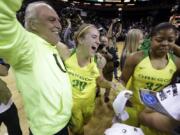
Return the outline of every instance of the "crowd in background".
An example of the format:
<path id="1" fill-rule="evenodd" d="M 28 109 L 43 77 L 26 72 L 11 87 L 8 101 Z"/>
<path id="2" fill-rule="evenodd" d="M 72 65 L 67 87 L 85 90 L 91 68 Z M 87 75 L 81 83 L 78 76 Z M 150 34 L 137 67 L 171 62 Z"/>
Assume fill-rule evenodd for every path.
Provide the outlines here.
<path id="1" fill-rule="evenodd" d="M 114 78 L 128 89 L 134 89 L 134 96 L 127 106 L 126 111 L 130 114 L 130 119 L 123 123 L 133 126 L 142 128 L 147 135 L 167 135 L 165 134 L 174 128 L 167 124 L 172 123 L 171 119 L 167 118 L 156 112 L 142 106 L 139 101 L 138 96 L 138 91 L 141 87 L 159 91 L 167 85 L 171 84 L 174 76 L 176 79 L 175 84 L 179 81 L 179 75 L 173 76 L 175 72 L 180 70 L 179 48 L 174 44 L 179 35 L 179 26 L 175 26 L 167 22 L 154 26 L 156 19 L 152 15 L 129 18 L 125 15 L 118 15 L 112 18 L 101 17 L 94 13 L 84 11 L 84 16 L 82 10 L 77 8 L 73 5 L 65 8 L 59 13 L 60 19 L 52 8 L 45 4 L 41 3 L 29 6 L 24 20 L 24 12 L 20 10 L 17 16 L 22 25 L 26 28 L 27 32 L 16 22 L 14 28 L 17 33 L 16 38 L 12 36 L 8 43 L 13 39 L 21 39 L 13 44 L 16 48 L 13 50 L 12 46 L 6 51 L 11 53 L 16 49 L 18 52 L 12 61 L 8 54 L 1 53 L 13 67 L 16 73 L 19 84 L 20 92 L 24 94 L 25 107 L 28 106 L 26 110 L 30 119 L 30 134 L 40 134 L 44 132 L 51 134 L 58 130 L 58 135 L 68 135 L 68 126 L 75 135 L 84 135 L 83 127 L 89 120 L 93 113 L 95 104 L 95 98 L 99 96 L 101 86 L 106 89 L 104 95 L 104 103 L 109 102 L 109 96 L 112 89 L 117 90 L 119 86 L 113 82 Z M 38 21 L 34 21 L 31 12 L 34 10 L 45 14 L 41 11 L 47 10 L 53 17 L 49 19 L 49 31 L 43 28 Z M 66 120 L 59 125 L 54 116 L 53 122 L 49 119 L 57 110 L 58 104 L 63 104 L 63 106 L 69 106 L 63 108 L 61 113 Z M 35 113 L 30 112 L 35 102 L 28 97 L 32 94 L 38 102 L 39 96 L 32 92 L 31 89 L 38 92 L 42 97 L 45 96 L 45 101 L 43 98 L 42 106 L 36 109 Z M 49 130 L 42 126 L 36 125 L 36 121 L 40 121 L 44 124 L 46 120 L 58 125 L 56 129 L 51 129 L 49 125 Z M 53 83 L 61 81 L 64 82 L 62 86 L 55 84 L 56 88 L 48 81 L 41 77 L 45 70 L 48 76 L 53 78 Z M 48 95 L 49 87 L 55 89 L 52 94 L 57 102 L 52 108 L 51 104 L 55 101 Z M 118 54 L 117 43 L 122 40 L 124 44 L 122 54 Z M 35 81 L 40 78 L 42 79 L 38 83 L 34 81 L 35 86 L 29 87 L 23 84 L 29 84 L 28 79 Z M 73 87 L 72 97 L 73 105 L 64 95 L 71 96 L 70 87 L 70 82 Z M 43 51 L 41 52 L 38 45 L 31 48 L 30 42 L 37 43 L 42 45 Z M 4 7 L 4 12 L 7 18 L 7 23 L 11 24 L 9 18 L 13 20 Z M 155 117 L 158 124 L 163 119 L 166 123 L 162 127 L 153 122 Z M 49 67 L 41 71 L 35 68 L 44 65 Z M 39 109 L 48 116 L 41 119 Z M 19 52 L 18 42 L 24 48 L 24 52 Z M 57 96 L 63 94 L 62 103 L 59 101 Z M 22 70 L 30 76 L 24 76 L 23 72 L 19 72 L 19 68 Z M 54 64 L 50 55 L 53 54 L 56 64 Z M 44 109 L 46 104 L 53 112 Z M 88 88 L 86 92 L 82 93 L 78 91 Z M 22 54 L 25 53 L 33 59 L 30 59 Z M 23 33 L 28 37 L 22 39 Z M 118 74 L 118 71 L 122 72 L 121 78 Z M 39 21 L 43 24 L 42 18 L 40 16 Z M 162 50 L 159 46 L 161 45 L 165 46 Z M 36 42 L 30 41 L 33 37 Z M 6 32 L 2 31 L 2 34 L 6 35 Z M 47 42 L 42 41 L 41 38 L 45 39 Z M 42 44 L 48 44 L 49 48 Z M 154 83 L 148 83 L 149 79 Z M 47 65 L 46 60 L 52 67 Z M 54 27 L 50 24 L 52 20 Z M 58 72 L 60 67 L 62 73 Z M 142 67 L 144 70 L 137 70 Z M 24 91 L 24 88 L 31 91 Z M 96 63 L 96 58 L 100 61 Z M 38 62 L 43 62 L 40 66 Z M 18 35 L 20 30 L 21 37 Z M 51 47 L 55 44 L 56 48 Z M 71 115 L 71 106 L 72 108 L 72 118 Z M 18 63 L 23 65 L 19 67 Z M 10 28 L 9 24 L 6 28 Z M 27 53 L 25 49 L 29 49 Z M 60 78 L 63 74 L 64 78 Z M 68 124 L 70 118 L 70 126 Z M 4 30 L 1 24 L 1 29 Z M 58 115 L 59 121 L 61 118 Z M 85 98 L 89 100 L 84 101 Z M 70 113 L 64 114 L 68 111 Z M 39 119 L 34 118 L 38 116 Z M 37 9 L 38 5 L 40 9 Z M 34 35 L 28 33 L 34 33 Z M 70 77 L 69 81 L 68 73 Z M 152 120 L 152 123 L 148 122 Z M 2 46 L 0 49 L 3 50 Z M 58 73 L 57 75 L 54 71 Z M 172 46 L 168 48 L 172 44 Z"/>

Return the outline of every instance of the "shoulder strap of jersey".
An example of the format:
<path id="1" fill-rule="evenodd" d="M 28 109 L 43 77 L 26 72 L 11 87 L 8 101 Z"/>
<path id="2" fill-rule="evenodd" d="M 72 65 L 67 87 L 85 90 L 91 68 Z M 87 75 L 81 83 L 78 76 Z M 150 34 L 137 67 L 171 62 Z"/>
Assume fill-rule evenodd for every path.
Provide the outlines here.
<path id="1" fill-rule="evenodd" d="M 97 55 L 95 55 L 94 58 L 93 58 L 95 63 L 97 63 L 97 58 L 98 60 Z"/>
<path id="2" fill-rule="evenodd" d="M 173 52 L 169 52 L 168 55 L 170 56 L 170 60 L 171 58 L 174 63 L 175 61 L 175 54 L 174 56 Z"/>
<path id="3" fill-rule="evenodd" d="M 149 49 L 146 49 L 142 51 L 144 52 L 144 57 L 143 58 L 150 56 L 149 55 Z"/>
<path id="4" fill-rule="evenodd" d="M 72 49 L 70 56 L 71 56 L 76 53 L 76 48 Z"/>

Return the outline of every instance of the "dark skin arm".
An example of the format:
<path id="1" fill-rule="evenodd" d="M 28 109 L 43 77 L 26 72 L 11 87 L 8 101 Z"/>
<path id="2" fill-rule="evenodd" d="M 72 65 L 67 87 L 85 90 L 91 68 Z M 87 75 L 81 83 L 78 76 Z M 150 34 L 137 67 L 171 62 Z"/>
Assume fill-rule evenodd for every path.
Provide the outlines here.
<path id="1" fill-rule="evenodd" d="M 175 56 L 175 61 L 174 61 L 176 65 L 177 69 L 177 70 L 173 76 L 172 83 L 174 83 L 176 77 L 180 75 L 180 57 Z"/>
<path id="2" fill-rule="evenodd" d="M 133 75 L 134 71 L 134 70 L 136 66 L 144 56 L 144 53 L 141 51 L 135 53 L 131 55 L 129 55 L 126 59 L 125 64 L 121 75 L 120 78 L 120 80 L 119 80 L 122 85 L 123 83 L 123 86 L 127 86 L 126 85 L 131 76 Z M 127 106 L 132 106 L 132 104 L 129 100 L 127 103 Z"/>
<path id="3" fill-rule="evenodd" d="M 172 43 L 171 48 L 173 52 L 176 56 L 180 57 L 180 48 L 177 44 L 173 44 Z"/>
<path id="4" fill-rule="evenodd" d="M 175 63 L 177 68 L 177 72 L 180 73 L 180 57 L 175 57 Z M 180 48 L 180 47 L 179 46 L 179 48 Z M 180 54 L 180 51 L 179 52 Z"/>
<path id="5" fill-rule="evenodd" d="M 149 108 L 145 108 L 140 114 L 139 117 L 140 123 L 141 123 L 146 126 L 157 129 L 157 130 L 170 133 L 173 129 L 174 128 L 178 125 L 180 125 L 180 122 L 179 122 L 160 113 L 156 112 Z"/>
<path id="6" fill-rule="evenodd" d="M 134 71 L 134 70 L 136 66 L 140 61 L 143 57 L 144 55 L 142 51 L 138 51 L 140 52 L 137 52 L 133 54 L 128 57 L 127 58 L 125 62 L 125 64 L 121 75 L 120 80 L 124 85 L 125 86 L 132 75 L 133 75 Z"/>

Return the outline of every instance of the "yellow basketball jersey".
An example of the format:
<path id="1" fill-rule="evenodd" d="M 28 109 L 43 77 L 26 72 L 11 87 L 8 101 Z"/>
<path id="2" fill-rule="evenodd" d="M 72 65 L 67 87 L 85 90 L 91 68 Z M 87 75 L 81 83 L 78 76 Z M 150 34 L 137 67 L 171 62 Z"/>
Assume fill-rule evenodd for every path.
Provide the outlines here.
<path id="1" fill-rule="evenodd" d="M 174 73 L 176 70 L 176 66 L 169 54 L 168 55 L 168 63 L 165 68 L 161 69 L 157 69 L 153 68 L 152 64 L 151 63 L 149 56 L 145 57 L 135 68 L 134 73 L 132 77 L 132 86 L 134 93 L 134 97 L 132 98 L 133 100 L 133 104 L 140 104 L 139 99 L 139 89 L 142 88 L 149 89 L 154 91 L 158 91 L 160 90 L 170 83 Z"/>
<path id="2" fill-rule="evenodd" d="M 133 110 L 134 108 L 137 116 L 144 108 L 144 105 L 142 105 L 139 99 L 139 89 L 142 88 L 146 88 L 154 91 L 158 91 L 160 90 L 170 83 L 174 73 L 175 73 L 176 69 L 176 66 L 169 54 L 168 55 L 168 63 L 165 68 L 157 70 L 158 69 L 153 68 L 149 56 L 145 57 L 135 68 L 134 73 L 132 77 L 132 89 L 134 92 L 134 94 L 132 100 L 131 100 L 133 104 Z M 143 131 L 145 135 L 167 135 L 166 133 L 158 131 L 142 125 L 140 125 L 140 126 Z M 129 112 L 133 112 L 132 110 Z M 138 120 L 138 118 L 135 119 Z M 133 116 L 133 113 L 132 114 Z"/>
<path id="3" fill-rule="evenodd" d="M 73 53 L 71 57 L 65 61 L 65 64 L 69 74 L 73 90 L 73 98 L 76 99 L 86 99 L 90 100 L 94 102 L 96 90 L 96 80 L 99 75 L 99 71 L 93 57 L 91 60 L 91 63 L 84 67 L 80 67 L 78 64 L 76 53 Z"/>

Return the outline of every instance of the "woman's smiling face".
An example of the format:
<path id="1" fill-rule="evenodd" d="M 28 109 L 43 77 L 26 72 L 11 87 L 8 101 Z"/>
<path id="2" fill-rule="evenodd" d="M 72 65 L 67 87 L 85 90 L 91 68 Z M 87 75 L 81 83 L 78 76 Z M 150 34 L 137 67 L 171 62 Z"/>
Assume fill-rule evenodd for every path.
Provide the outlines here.
<path id="1" fill-rule="evenodd" d="M 172 29 L 162 29 L 153 36 L 152 37 L 151 48 L 155 54 L 160 56 L 165 55 L 167 54 L 170 48 L 171 44 L 174 44 L 176 39 L 176 34 L 174 30 Z"/>

